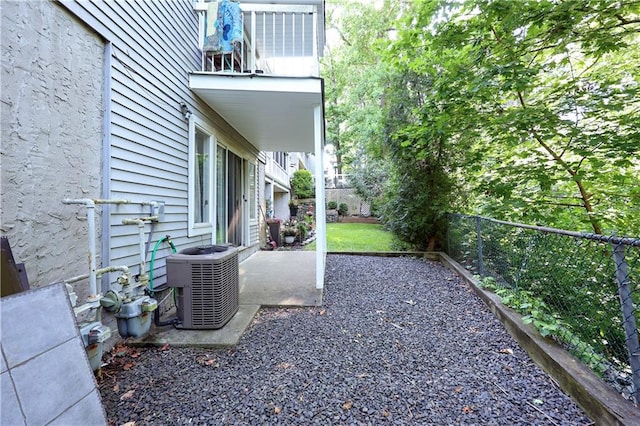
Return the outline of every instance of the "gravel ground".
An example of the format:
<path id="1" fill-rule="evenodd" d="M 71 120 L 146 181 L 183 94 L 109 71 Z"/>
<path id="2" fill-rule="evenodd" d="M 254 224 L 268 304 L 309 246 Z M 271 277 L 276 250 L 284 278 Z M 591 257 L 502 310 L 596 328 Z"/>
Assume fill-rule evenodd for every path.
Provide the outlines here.
<path id="1" fill-rule="evenodd" d="M 117 347 L 106 357 L 110 364 L 104 368 L 100 389 L 110 424 L 163 424 L 417 424 L 584 425 L 592 423 L 585 415 L 527 355 L 507 333 L 486 307 L 460 279 L 439 264 L 415 259 L 330 255 L 327 261 L 325 306 L 316 308 L 262 309 L 236 347 L 228 350 Z"/>

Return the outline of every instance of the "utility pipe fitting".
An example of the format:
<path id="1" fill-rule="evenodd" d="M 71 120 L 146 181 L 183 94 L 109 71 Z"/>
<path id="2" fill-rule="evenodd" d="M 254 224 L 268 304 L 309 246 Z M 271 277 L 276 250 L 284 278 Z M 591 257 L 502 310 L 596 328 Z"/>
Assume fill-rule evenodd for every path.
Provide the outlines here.
<path id="1" fill-rule="evenodd" d="M 139 237 L 140 265 L 139 275 L 138 278 L 140 285 L 146 288 L 148 283 L 148 276 L 146 273 L 146 261 L 145 238 L 145 227 L 146 223 L 155 222 L 159 221 L 157 216 L 150 216 L 148 217 L 137 218 L 127 219 L 123 219 L 122 223 L 126 225 L 138 225 Z"/>
<path id="2" fill-rule="evenodd" d="M 95 202 L 91 199 L 64 199 L 62 204 L 84 204 L 87 210 L 88 236 L 88 245 L 89 279 L 89 295 L 87 300 L 91 303 L 99 300 L 101 296 L 97 293 L 96 262 L 96 247 L 95 224 Z"/>

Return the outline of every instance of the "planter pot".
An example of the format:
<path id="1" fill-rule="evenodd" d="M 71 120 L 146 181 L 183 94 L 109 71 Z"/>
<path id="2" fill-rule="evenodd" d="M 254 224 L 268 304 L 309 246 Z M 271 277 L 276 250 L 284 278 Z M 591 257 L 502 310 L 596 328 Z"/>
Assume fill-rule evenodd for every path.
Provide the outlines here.
<path id="1" fill-rule="evenodd" d="M 284 236 L 284 240 L 286 244 L 293 244 L 295 240 L 295 236 Z"/>
<path id="2" fill-rule="evenodd" d="M 290 216 L 293 217 L 297 217 L 298 210 L 298 206 L 290 206 Z"/>
<path id="3" fill-rule="evenodd" d="M 275 241 L 277 246 L 281 246 L 280 235 L 280 223 L 276 222 L 277 223 L 270 223 L 268 224 L 269 228 L 269 233 L 273 241 Z"/>

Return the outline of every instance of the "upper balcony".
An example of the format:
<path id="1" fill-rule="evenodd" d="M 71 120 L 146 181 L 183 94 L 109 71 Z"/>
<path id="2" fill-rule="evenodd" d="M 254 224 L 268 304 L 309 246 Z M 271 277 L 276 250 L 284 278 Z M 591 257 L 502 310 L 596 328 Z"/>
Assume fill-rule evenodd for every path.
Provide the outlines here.
<path id="1" fill-rule="evenodd" d="M 249 2 L 222 0 L 194 4 L 199 16 L 199 43 L 202 53 L 202 68 L 189 74 L 189 88 L 260 151 L 313 152 L 317 150 L 317 142 L 323 140 L 324 86 L 319 74 L 319 58 L 322 54 L 324 45 L 324 0 L 253 0 Z"/>
<path id="2" fill-rule="evenodd" d="M 322 0 L 254 0 L 250 2 L 228 1 L 229 8 L 222 6 L 223 1 L 199 2 L 195 7 L 199 14 L 199 47 L 202 52 L 201 72 L 224 73 L 230 72 L 287 76 L 319 76 L 319 57 L 323 54 L 324 38 L 324 9 Z"/>

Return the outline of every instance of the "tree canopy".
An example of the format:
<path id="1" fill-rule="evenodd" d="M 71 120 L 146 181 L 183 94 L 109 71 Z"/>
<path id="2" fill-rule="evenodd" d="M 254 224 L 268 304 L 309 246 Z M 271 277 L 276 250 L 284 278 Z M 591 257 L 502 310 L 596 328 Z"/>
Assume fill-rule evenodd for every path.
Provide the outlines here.
<path id="1" fill-rule="evenodd" d="M 640 33 L 640 1 L 587 0 L 557 1 L 543 0 L 439 0 L 407 2 L 386 0 L 380 9 L 368 4 L 353 3 L 341 12 L 338 24 L 345 43 L 332 55 L 330 72 L 340 77 L 340 87 L 328 82 L 328 103 L 336 107 L 327 110 L 331 138 L 339 138 L 343 162 L 349 173 L 369 176 L 360 180 L 361 192 L 381 200 L 384 219 L 402 240 L 421 247 L 441 235 L 443 214 L 453 210 L 524 222 L 589 231 L 640 235 Z"/>

